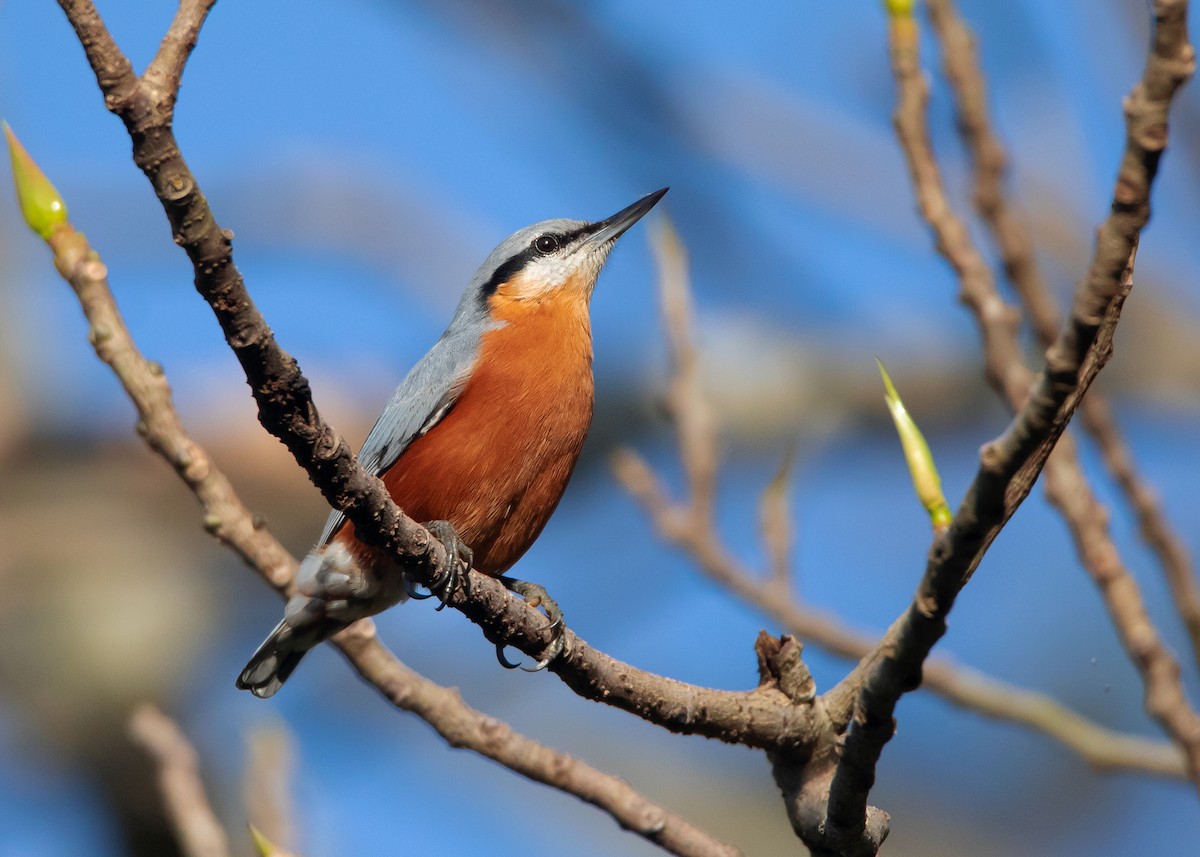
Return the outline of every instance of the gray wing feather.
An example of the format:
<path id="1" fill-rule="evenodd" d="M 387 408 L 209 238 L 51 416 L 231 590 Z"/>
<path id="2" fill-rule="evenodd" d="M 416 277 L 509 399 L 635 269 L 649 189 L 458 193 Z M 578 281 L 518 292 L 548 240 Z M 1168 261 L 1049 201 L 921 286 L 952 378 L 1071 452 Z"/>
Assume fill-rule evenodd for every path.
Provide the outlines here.
<path id="1" fill-rule="evenodd" d="M 450 327 L 421 361 L 417 363 L 396 389 L 365 441 L 357 459 L 363 467 L 375 475 L 380 475 L 393 465 L 411 443 L 434 427 L 452 408 L 464 388 L 475 362 L 482 333 L 492 326 L 465 298 Z M 344 521 L 344 514 L 334 511 L 328 519 L 317 546 L 326 545 Z"/>

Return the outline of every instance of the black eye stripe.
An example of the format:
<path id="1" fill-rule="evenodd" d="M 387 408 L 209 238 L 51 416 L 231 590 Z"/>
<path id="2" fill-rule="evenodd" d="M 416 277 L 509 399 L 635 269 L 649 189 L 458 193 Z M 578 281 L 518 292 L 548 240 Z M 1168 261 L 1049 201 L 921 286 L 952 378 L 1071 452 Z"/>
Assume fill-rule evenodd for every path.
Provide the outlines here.
<path id="1" fill-rule="evenodd" d="M 484 285 L 481 290 L 481 295 L 485 300 L 497 291 L 500 285 L 509 280 L 522 270 L 530 260 L 539 256 L 536 250 L 531 246 L 522 251 L 499 266 Z"/>
<path id="2" fill-rule="evenodd" d="M 502 284 L 515 276 L 533 259 L 541 257 L 545 255 L 536 249 L 536 239 L 498 267 L 480 290 L 481 300 L 486 301 Z M 593 229 L 596 224 L 585 224 L 582 226 L 568 231 L 553 234 L 559 243 L 559 248 L 567 246 L 577 238 Z"/>
<path id="3" fill-rule="evenodd" d="M 558 233 L 558 237 L 562 246 L 566 246 L 591 228 L 593 224 L 587 224 L 583 226 L 563 233 Z"/>

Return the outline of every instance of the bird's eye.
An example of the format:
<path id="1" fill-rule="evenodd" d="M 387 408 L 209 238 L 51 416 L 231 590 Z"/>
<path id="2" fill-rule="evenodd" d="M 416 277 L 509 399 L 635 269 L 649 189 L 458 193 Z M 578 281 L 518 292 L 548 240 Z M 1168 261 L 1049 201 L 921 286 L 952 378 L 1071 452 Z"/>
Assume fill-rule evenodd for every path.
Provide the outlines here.
<path id="1" fill-rule="evenodd" d="M 538 252 L 544 255 L 548 255 L 559 249 L 560 245 L 558 237 L 552 234 L 543 234 L 535 239 L 534 246 Z"/>

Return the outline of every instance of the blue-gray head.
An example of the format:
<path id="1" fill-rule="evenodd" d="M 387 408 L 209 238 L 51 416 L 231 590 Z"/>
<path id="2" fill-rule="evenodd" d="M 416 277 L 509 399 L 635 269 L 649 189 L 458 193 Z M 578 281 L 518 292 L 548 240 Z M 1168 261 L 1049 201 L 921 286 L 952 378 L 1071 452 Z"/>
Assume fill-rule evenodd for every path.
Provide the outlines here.
<path id="1" fill-rule="evenodd" d="M 564 219 L 547 220 L 521 229 L 503 241 L 492 251 L 473 277 L 464 299 L 464 304 L 473 299 L 477 306 L 485 306 L 493 297 L 503 300 L 539 300 L 563 289 L 589 300 L 600 271 L 617 239 L 652 208 L 669 188 L 664 188 L 645 196 L 612 216 L 594 223 Z"/>

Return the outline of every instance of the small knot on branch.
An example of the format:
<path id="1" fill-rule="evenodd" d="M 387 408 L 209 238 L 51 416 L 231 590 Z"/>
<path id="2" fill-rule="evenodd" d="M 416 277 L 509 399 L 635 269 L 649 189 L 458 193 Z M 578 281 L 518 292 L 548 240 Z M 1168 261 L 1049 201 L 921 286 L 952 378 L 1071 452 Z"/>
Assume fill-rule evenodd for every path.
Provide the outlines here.
<path id="1" fill-rule="evenodd" d="M 164 200 L 177 201 L 182 199 L 192 192 L 194 188 L 194 181 L 191 176 L 185 173 L 174 173 L 163 177 L 161 184 L 160 195 Z"/>
<path id="2" fill-rule="evenodd" d="M 662 808 L 654 806 L 645 808 L 639 815 L 637 819 L 636 832 L 648 838 L 652 839 L 662 833 L 667 825 L 666 813 Z"/>
<path id="3" fill-rule="evenodd" d="M 777 639 L 764 630 L 759 633 L 755 645 L 761 686 L 773 685 L 793 702 L 797 704 L 810 704 L 816 696 L 814 679 L 802 659 L 802 643 L 790 634 Z"/>
<path id="4" fill-rule="evenodd" d="M 1001 476 L 1004 470 L 1005 457 L 998 442 L 994 440 L 983 445 L 980 450 L 980 469 L 994 476 Z"/>

